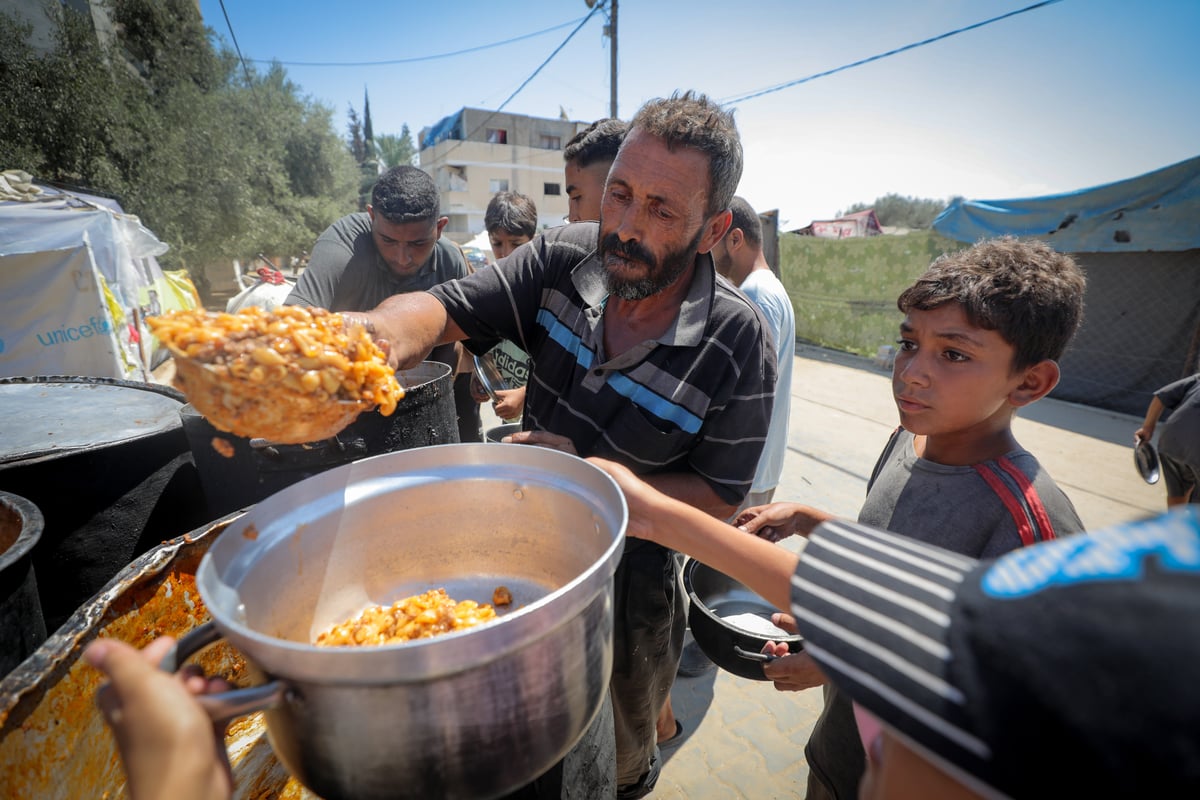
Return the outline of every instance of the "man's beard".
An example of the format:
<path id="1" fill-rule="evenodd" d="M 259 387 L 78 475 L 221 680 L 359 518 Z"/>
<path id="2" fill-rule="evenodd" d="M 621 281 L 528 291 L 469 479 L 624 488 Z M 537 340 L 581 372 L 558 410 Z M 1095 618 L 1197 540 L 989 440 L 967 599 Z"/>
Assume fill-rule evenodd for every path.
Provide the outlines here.
<path id="1" fill-rule="evenodd" d="M 644 299 L 662 291 L 673 283 L 695 259 L 704 230 L 703 224 L 689 243 L 679 250 L 666 253 L 661 260 L 657 258 L 638 241 L 622 242 L 616 232 L 601 237 L 598 250 L 601 259 L 607 268 L 607 257 L 613 255 L 646 265 L 646 275 L 639 278 L 620 278 L 610 269 L 606 269 L 607 286 L 610 293 L 622 299 L 633 301 Z"/>

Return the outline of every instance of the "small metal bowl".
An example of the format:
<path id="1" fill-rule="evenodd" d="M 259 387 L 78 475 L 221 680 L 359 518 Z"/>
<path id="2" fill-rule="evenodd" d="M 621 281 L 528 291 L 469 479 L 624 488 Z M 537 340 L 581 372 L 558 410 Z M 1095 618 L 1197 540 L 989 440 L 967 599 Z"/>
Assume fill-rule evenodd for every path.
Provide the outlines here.
<path id="1" fill-rule="evenodd" d="M 1160 478 L 1160 471 L 1159 460 L 1155 447 L 1148 441 L 1144 441 L 1135 446 L 1134 459 L 1137 470 L 1147 484 L 1156 484 Z"/>
<path id="2" fill-rule="evenodd" d="M 696 560 L 689 560 L 684 569 L 684 586 L 689 598 L 688 623 L 696 643 L 708 658 L 718 666 L 741 677 L 760 681 L 767 680 L 762 665 L 776 658 L 761 652 L 767 641 L 788 644 L 790 654 L 803 649 L 802 636 L 784 633 L 768 636 L 757 630 L 750 630 L 733 624 L 728 620 L 750 614 L 768 624 L 772 614 L 778 611 L 765 599 L 734 579 Z"/>

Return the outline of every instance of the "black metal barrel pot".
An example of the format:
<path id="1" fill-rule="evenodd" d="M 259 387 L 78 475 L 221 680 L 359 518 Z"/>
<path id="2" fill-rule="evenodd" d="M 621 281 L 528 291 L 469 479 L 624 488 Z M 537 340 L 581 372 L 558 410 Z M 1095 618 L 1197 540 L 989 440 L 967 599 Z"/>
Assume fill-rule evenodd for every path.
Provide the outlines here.
<path id="1" fill-rule="evenodd" d="M 396 372 L 406 394 L 390 416 L 383 416 L 377 409 L 362 414 L 337 436 L 321 441 L 289 446 L 235 435 L 216 429 L 189 404 L 181 409 L 180 414 L 212 518 L 250 506 L 298 482 L 335 467 L 370 456 L 431 445 L 455 443 L 459 441 L 454 401 L 452 368 L 440 362 L 426 361 L 414 368 Z"/>
<path id="2" fill-rule="evenodd" d="M 179 417 L 184 395 L 168 386 L 95 377 L 61 376 L 0 378 L 0 489 L 33 501 L 44 517 L 44 530 L 33 555 L 46 631 L 52 632 L 137 555 L 210 519 Z"/>
<path id="3" fill-rule="evenodd" d="M 4 676 L 42 644 L 47 636 L 39 598 L 33 562 L 33 550 L 41 536 L 44 525 L 44 519 L 39 509 L 27 499 L 5 492 L 0 492 L 0 677 Z"/>

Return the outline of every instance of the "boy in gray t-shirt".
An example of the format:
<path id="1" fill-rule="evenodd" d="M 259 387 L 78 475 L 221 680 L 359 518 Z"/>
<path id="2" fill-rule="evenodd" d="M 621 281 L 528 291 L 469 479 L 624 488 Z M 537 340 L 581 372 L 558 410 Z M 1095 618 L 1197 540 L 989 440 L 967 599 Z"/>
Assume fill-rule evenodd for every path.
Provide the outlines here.
<path id="1" fill-rule="evenodd" d="M 938 258 L 896 301 L 904 315 L 893 373 L 893 393 L 901 421 L 874 468 L 858 520 L 975 558 L 994 557 L 1023 546 L 1083 531 L 1083 526 L 1070 501 L 1030 453 L 1019 446 L 1010 427 L 1017 409 L 1046 396 L 1059 381 L 1058 360 L 1081 321 L 1085 280 L 1074 260 L 1043 243 L 1004 237 Z M 853 799 L 865 767 L 865 756 L 849 701 L 831 685 L 806 653 L 788 654 L 786 645 L 770 645 L 773 654 L 782 656 L 763 668 L 780 689 L 798 690 L 824 684 L 825 704 L 805 750 L 810 768 L 808 799 Z M 775 541 L 795 533 L 806 534 L 831 514 L 795 503 L 776 503 L 746 510 L 734 523 L 747 531 Z"/>

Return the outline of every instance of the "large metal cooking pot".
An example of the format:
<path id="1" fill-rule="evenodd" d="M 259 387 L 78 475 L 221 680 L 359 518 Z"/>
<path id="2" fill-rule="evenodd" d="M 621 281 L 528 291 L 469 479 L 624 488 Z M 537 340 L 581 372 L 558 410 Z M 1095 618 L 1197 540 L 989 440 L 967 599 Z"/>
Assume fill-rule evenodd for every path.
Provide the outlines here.
<path id="1" fill-rule="evenodd" d="M 40 646 L 46 638 L 46 631 L 39 598 L 33 562 L 33 551 L 41 536 L 45 521 L 38 507 L 25 498 L 5 492 L 0 492 L 0 677 L 4 676 Z"/>
<path id="2" fill-rule="evenodd" d="M 44 529 L 33 556 L 43 616 L 48 633 L 54 631 L 136 556 L 211 519 L 204 504 L 198 477 L 178 415 L 186 399 L 175 388 L 153 384 L 86 376 L 35 376 L 0 379 L 0 489 L 30 500 L 44 515 Z"/>
<path id="3" fill-rule="evenodd" d="M 541 447 L 450 444 L 374 456 L 319 474 L 270 497 L 230 524 L 205 556 L 196 574 L 197 586 L 219 632 L 270 680 L 264 687 L 205 699 L 215 717 L 265 706 L 270 739 L 279 758 L 300 781 L 327 800 L 420 797 L 492 798 L 524 785 L 560 760 L 581 736 L 602 704 L 612 667 L 612 577 L 621 554 L 628 512 L 622 494 L 608 475 L 582 459 Z M 482 627 L 396 645 L 359 648 L 318 648 L 310 643 L 318 633 L 370 606 L 443 586 L 453 598 L 490 602 L 493 589 L 502 583 L 513 593 L 512 610 Z M 198 644 L 214 638 L 202 630 L 182 642 L 168 666 L 175 666 Z"/>
<path id="4" fill-rule="evenodd" d="M 688 623 L 695 641 L 707 657 L 720 667 L 741 677 L 757 680 L 767 680 L 762 665 L 775 657 L 761 652 L 767 641 L 787 643 L 792 654 L 803 648 L 803 638 L 774 628 L 770 621 L 772 614 L 779 611 L 764 598 L 741 583 L 703 563 L 690 559 L 684 570 L 684 586 L 689 598 Z"/>
<path id="5" fill-rule="evenodd" d="M 201 480 L 210 515 L 219 516 L 247 507 L 310 476 L 361 458 L 417 447 L 458 442 L 452 368 L 438 361 L 426 361 L 411 369 L 398 371 L 397 376 L 406 393 L 392 415 L 385 417 L 376 409 L 365 412 L 334 438 L 298 445 L 287 445 L 239 436 L 215 429 L 190 403 L 180 410 L 181 421 Z"/>

